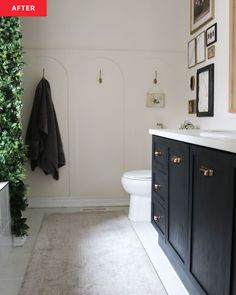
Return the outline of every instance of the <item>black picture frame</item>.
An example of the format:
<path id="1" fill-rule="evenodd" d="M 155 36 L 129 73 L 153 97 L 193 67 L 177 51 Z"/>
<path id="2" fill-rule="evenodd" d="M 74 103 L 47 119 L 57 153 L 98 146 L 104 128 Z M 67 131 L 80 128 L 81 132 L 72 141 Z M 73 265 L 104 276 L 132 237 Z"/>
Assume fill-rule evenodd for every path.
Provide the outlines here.
<path id="1" fill-rule="evenodd" d="M 213 117 L 214 115 L 214 64 L 211 64 L 197 70 L 197 94 L 196 98 L 197 102 L 197 117 Z"/>
<path id="2" fill-rule="evenodd" d="M 217 23 L 214 24 L 208 28 L 206 30 L 206 45 L 207 47 L 212 45 L 213 44 L 217 42 Z M 212 35 L 210 34 L 214 33 L 214 36 L 212 37 L 208 35 Z"/>

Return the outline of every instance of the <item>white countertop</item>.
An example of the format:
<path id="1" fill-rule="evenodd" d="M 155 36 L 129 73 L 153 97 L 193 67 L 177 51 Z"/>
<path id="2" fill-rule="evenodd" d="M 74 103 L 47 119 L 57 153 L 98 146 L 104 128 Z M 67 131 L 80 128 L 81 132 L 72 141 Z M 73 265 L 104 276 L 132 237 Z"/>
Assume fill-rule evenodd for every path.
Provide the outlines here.
<path id="1" fill-rule="evenodd" d="M 0 182 L 0 190 L 2 190 L 8 183 L 9 182 Z"/>
<path id="2" fill-rule="evenodd" d="M 199 134 L 204 132 L 204 130 L 194 130 L 162 129 L 150 129 L 149 132 L 150 134 L 159 136 L 184 142 L 193 144 L 201 146 L 208 147 L 212 148 L 229 152 L 236 153 L 236 138 L 218 138 L 210 136 L 211 137 L 202 136 Z"/>

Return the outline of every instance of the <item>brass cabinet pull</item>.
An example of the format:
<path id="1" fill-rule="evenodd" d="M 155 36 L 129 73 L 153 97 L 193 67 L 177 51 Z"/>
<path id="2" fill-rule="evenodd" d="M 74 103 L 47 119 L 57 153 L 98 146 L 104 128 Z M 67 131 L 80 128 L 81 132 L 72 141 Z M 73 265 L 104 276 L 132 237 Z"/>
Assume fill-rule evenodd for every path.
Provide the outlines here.
<path id="1" fill-rule="evenodd" d="M 159 184 L 154 184 L 154 188 L 156 189 L 160 189 L 161 187 L 161 185 Z"/>
<path id="2" fill-rule="evenodd" d="M 180 164 L 182 160 L 181 157 L 175 156 L 174 155 L 171 159 L 171 162 L 175 164 Z"/>
<path id="3" fill-rule="evenodd" d="M 213 177 L 214 175 L 214 170 L 207 168 L 203 166 L 201 166 L 200 171 L 201 172 L 203 176 L 208 177 Z"/>
<path id="4" fill-rule="evenodd" d="M 154 216 L 154 221 L 160 221 L 161 217 L 159 214 L 158 216 Z"/>
<path id="5" fill-rule="evenodd" d="M 160 151 L 155 151 L 155 153 L 154 153 L 156 157 L 158 157 L 162 156 L 162 152 Z"/>

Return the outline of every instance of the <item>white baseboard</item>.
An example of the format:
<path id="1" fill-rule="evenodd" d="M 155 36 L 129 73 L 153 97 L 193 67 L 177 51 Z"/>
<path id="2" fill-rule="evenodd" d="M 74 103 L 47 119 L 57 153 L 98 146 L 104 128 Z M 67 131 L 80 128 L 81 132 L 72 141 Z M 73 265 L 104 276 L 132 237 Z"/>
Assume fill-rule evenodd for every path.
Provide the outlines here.
<path id="1" fill-rule="evenodd" d="M 29 204 L 29 208 L 52 208 L 63 207 L 67 208 L 76 207 L 84 207 L 113 206 L 128 206 L 129 204 L 129 198 L 127 197 L 118 197 L 116 198 L 112 197 L 108 198 L 94 197 L 30 197 L 28 200 Z"/>
<path id="2" fill-rule="evenodd" d="M 133 227 L 135 230 L 147 253 L 153 265 L 157 272 L 159 277 L 163 284 L 166 290 L 168 295 L 190 295 L 175 271 L 165 254 L 161 248 L 158 243 L 158 239 L 159 237 L 157 232 L 151 223 L 144 223 L 132 222 Z"/>

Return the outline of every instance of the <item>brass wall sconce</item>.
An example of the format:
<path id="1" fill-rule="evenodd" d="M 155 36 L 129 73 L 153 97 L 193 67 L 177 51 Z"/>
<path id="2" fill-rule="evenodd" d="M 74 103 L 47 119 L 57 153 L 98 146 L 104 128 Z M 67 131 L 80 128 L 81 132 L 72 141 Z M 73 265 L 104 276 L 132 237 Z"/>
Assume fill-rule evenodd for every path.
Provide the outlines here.
<path id="1" fill-rule="evenodd" d="M 99 79 L 98 81 L 101 85 L 103 83 L 102 74 L 102 72 L 100 68 L 99 75 Z"/>

